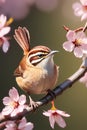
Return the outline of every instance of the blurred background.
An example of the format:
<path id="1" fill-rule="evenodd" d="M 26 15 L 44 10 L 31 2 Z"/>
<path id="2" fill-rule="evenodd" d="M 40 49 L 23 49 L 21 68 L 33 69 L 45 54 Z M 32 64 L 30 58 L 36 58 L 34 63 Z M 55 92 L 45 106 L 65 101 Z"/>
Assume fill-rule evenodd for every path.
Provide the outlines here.
<path id="1" fill-rule="evenodd" d="M 58 51 L 60 52 L 56 54 L 54 58 L 55 63 L 60 66 L 60 74 L 59 79 L 57 85 L 64 81 L 67 78 L 73 74 L 79 67 L 82 61 L 79 59 L 75 58 L 75 56 L 71 53 L 66 52 L 62 47 L 63 42 L 66 41 L 66 32 L 63 28 L 63 25 L 65 25 L 71 29 L 73 29 L 77 28 L 81 26 L 84 26 L 85 22 L 81 22 L 79 17 L 76 17 L 73 12 L 72 5 L 77 0 L 24 0 L 26 1 L 20 0 L 7 0 L 0 4 L 0 12 L 1 14 L 5 14 L 8 18 L 13 16 L 14 20 L 14 21 L 11 25 L 11 31 L 9 35 L 11 36 L 10 44 L 10 48 L 8 52 L 7 53 L 3 53 L 2 49 L 0 47 L 0 111 L 3 107 L 2 100 L 4 96 L 8 96 L 8 93 L 9 89 L 13 87 L 13 86 L 17 88 L 20 94 L 24 93 L 18 86 L 15 81 L 15 77 L 14 77 L 13 73 L 15 69 L 18 65 L 21 59 L 23 54 L 22 50 L 14 39 L 13 37 L 14 33 L 14 30 L 20 26 L 28 28 L 31 38 L 31 47 L 33 47 L 37 45 L 45 45 L 52 49 L 60 50 Z M 72 116 L 68 118 L 64 118 L 67 124 L 65 130 L 80 130 L 84 129 L 83 130 L 87 129 L 87 103 L 85 102 L 87 98 L 87 88 L 82 84 L 78 82 L 77 82 L 69 89 L 68 89 L 61 95 L 55 99 L 55 103 L 57 108 L 61 110 L 65 111 L 71 115 Z M 51 128 L 49 124 L 48 118 L 43 116 L 42 114 L 43 110 L 47 110 L 51 108 L 50 104 L 47 105 L 42 107 L 30 115 L 27 115 L 27 119 L 35 124 L 34 129 L 35 130 L 40 130 L 42 129 L 51 130 Z M 33 99 L 37 100 L 43 96 L 45 95 L 32 95 Z M 63 128 L 61 128 L 55 124 L 55 130 L 60 130 Z"/>

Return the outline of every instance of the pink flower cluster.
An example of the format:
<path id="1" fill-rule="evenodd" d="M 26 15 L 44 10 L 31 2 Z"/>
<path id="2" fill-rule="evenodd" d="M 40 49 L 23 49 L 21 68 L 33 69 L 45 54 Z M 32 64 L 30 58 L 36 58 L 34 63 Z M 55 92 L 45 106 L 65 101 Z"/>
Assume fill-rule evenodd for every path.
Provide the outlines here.
<path id="1" fill-rule="evenodd" d="M 80 0 L 80 2 L 75 2 L 72 7 L 73 7 L 74 11 L 74 14 L 77 16 L 81 16 L 81 20 L 83 20 L 87 19 L 87 0 Z"/>
<path id="2" fill-rule="evenodd" d="M 0 114 L 0 118 L 1 117 L 4 115 L 4 116 L 8 116 L 12 117 L 17 115 L 22 112 L 24 112 L 22 111 L 28 107 L 28 105 L 26 105 L 26 96 L 24 95 L 19 96 L 17 89 L 13 87 L 13 88 L 9 90 L 9 95 L 8 97 L 4 97 L 3 99 L 3 103 L 5 106 Z M 42 112 L 44 113 L 42 114 L 48 117 L 49 117 L 50 126 L 54 129 L 54 124 L 56 123 L 61 127 L 63 128 L 66 127 L 66 124 L 63 118 L 62 119 L 62 115 L 64 117 L 69 117 L 71 116 L 63 111 L 56 109 L 56 107 L 54 105 L 54 101 L 50 102 L 52 103 L 52 106 L 50 110 Z M 32 130 L 34 126 L 33 123 L 29 122 L 28 123 L 25 117 L 24 117 L 20 120 L 10 121 L 6 121 L 5 126 L 6 128 L 3 130 L 18 130 L 16 129 L 21 130 Z"/>
<path id="3" fill-rule="evenodd" d="M 75 56 L 78 58 L 81 58 L 85 55 L 87 55 L 87 38 L 86 34 L 82 31 L 78 31 L 78 32 L 70 30 L 69 30 L 66 35 L 67 41 L 63 43 L 63 47 L 66 51 L 71 52 L 73 51 Z"/>
<path id="4" fill-rule="evenodd" d="M 7 21 L 7 17 L 2 14 L 1 16 L 0 14 L 0 47 L 2 47 L 3 52 L 7 53 L 5 52 L 7 52 L 9 48 L 9 44 L 8 39 L 5 35 L 9 33 L 11 29 L 11 27 L 7 26 L 14 20 L 10 19 L 8 20 L 10 21 Z"/>
<path id="5" fill-rule="evenodd" d="M 29 122 L 28 123 L 25 117 L 24 117 L 19 121 L 18 125 L 17 122 L 13 121 L 7 121 L 6 126 L 7 127 L 3 130 L 32 130 L 34 127 L 33 123 Z"/>
<path id="6" fill-rule="evenodd" d="M 7 116 L 11 116 L 11 117 L 15 116 L 20 113 L 24 111 L 23 110 L 27 108 L 26 101 L 26 96 L 24 95 L 19 96 L 17 89 L 13 87 L 13 88 L 9 90 L 9 97 L 4 97 L 3 100 L 3 104 L 5 105 L 5 109 L 4 107 L 2 111 L 0 114 L 0 116 L 4 116 L 2 115 Z M 18 130 L 16 129 L 21 130 L 32 130 L 34 126 L 33 123 L 29 122 L 28 123 L 26 119 L 24 116 L 21 120 L 13 121 L 7 121 L 5 125 L 6 128 L 3 130 Z"/>
<path id="7" fill-rule="evenodd" d="M 50 126 L 54 129 L 54 124 L 57 123 L 61 128 L 65 128 L 66 126 L 66 124 L 63 118 L 62 119 L 62 115 L 63 117 L 67 117 L 71 116 L 63 111 L 59 110 L 49 110 L 44 112 L 43 111 L 43 115 L 47 116 L 48 117 L 49 117 Z"/>
<path id="8" fill-rule="evenodd" d="M 9 97 L 4 97 L 3 99 L 3 103 L 5 106 L 5 108 L 3 108 L 2 113 L 4 116 L 10 115 L 11 117 L 16 115 L 21 112 L 25 109 L 26 109 L 27 105 L 26 104 L 26 96 L 24 95 L 19 96 L 18 92 L 13 86 L 13 88 L 9 90 Z"/>
<path id="9" fill-rule="evenodd" d="M 57 123 L 61 128 L 65 128 L 66 127 L 66 123 L 62 117 L 62 116 L 65 117 L 69 117 L 71 116 L 63 111 L 57 109 L 54 105 L 54 101 L 52 101 L 52 106 L 50 110 L 42 112 L 44 113 L 42 114 L 48 117 L 49 117 L 50 126 L 54 129 L 54 124 Z"/>

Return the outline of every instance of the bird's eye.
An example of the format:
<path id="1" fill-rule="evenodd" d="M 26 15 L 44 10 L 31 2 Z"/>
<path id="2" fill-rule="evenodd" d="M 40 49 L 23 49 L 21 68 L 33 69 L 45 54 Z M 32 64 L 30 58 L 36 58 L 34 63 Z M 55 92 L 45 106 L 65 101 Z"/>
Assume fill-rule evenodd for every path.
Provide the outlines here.
<path id="1" fill-rule="evenodd" d="M 38 54 L 38 57 L 41 58 L 45 56 L 45 54 Z"/>
<path id="2" fill-rule="evenodd" d="M 48 53 L 40 53 L 37 55 L 40 59 L 41 58 L 45 57 Z"/>

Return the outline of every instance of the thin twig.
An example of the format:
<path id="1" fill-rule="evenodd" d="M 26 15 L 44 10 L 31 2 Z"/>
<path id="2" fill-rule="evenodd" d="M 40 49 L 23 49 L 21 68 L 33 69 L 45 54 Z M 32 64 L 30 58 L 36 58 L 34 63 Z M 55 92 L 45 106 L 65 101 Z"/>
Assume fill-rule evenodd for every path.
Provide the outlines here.
<path id="1" fill-rule="evenodd" d="M 80 27 L 74 30 L 76 32 L 83 31 L 84 33 L 87 29 L 87 21 L 85 25 L 83 26 L 85 27 Z M 68 32 L 70 30 L 72 30 L 67 27 L 68 26 L 63 25 L 63 28 Z"/>

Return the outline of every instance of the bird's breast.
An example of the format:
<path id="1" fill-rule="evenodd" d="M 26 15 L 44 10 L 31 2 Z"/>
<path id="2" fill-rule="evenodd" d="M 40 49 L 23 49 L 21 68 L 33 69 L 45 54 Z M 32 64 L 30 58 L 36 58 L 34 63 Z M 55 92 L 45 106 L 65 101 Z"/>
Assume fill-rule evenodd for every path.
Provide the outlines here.
<path id="1" fill-rule="evenodd" d="M 25 71 L 23 75 L 23 77 L 17 77 L 16 80 L 18 84 L 20 87 L 21 88 L 25 91 L 29 93 L 39 94 L 46 93 L 46 92 L 48 89 L 52 89 L 54 87 L 57 80 L 57 66 L 55 65 L 53 70 L 51 70 L 51 72 L 47 70 L 42 70 L 41 68 L 37 68 L 37 69 L 32 68 L 28 71 Z"/>

